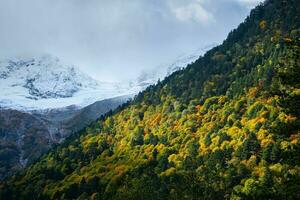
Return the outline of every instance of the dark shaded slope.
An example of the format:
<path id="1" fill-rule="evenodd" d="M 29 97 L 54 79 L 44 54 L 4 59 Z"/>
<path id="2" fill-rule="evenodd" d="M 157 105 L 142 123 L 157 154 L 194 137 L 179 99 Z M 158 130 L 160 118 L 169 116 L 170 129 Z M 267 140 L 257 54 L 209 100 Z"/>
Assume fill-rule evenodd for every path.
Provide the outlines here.
<path id="1" fill-rule="evenodd" d="M 69 119 L 64 120 L 62 123 L 62 128 L 74 132 L 72 133 L 77 132 L 81 130 L 95 121 L 101 116 L 105 114 L 110 111 L 114 110 L 131 99 L 133 97 L 130 95 L 125 95 L 127 96 L 122 96 L 104 100 L 96 102 L 88 106 L 81 109 L 74 115 Z"/>
<path id="2" fill-rule="evenodd" d="M 31 115 L 27 113 L 20 112 L 15 110 L 0 110 L 0 175 L 0 179 L 2 179 L 6 176 L 10 175 L 24 167 L 27 163 L 31 163 L 50 148 L 52 141 L 51 136 L 48 130 L 47 126 L 44 121 Z"/>
<path id="3" fill-rule="evenodd" d="M 80 131 L 106 113 L 115 109 L 129 100 L 131 96 L 122 96 L 96 102 L 86 107 L 79 109 L 74 106 L 67 107 L 67 108 L 44 111 L 34 111 L 30 113 L 21 112 L 16 110 L 8 109 L 10 110 L 0 109 L 0 180 L 7 176 L 12 175 L 33 162 L 50 149 L 54 144 L 58 144 L 66 138 L 76 132 Z"/>

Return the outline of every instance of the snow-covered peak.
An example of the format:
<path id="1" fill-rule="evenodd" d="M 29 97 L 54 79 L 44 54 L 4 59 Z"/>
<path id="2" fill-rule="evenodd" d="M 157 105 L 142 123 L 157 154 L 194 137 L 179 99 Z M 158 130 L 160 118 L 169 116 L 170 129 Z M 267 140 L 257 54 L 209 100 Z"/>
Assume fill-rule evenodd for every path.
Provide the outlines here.
<path id="1" fill-rule="evenodd" d="M 0 78 L 1 84 L 15 88 L 22 88 L 28 91 L 26 98 L 38 99 L 57 98 L 62 98 L 71 97 L 77 92 L 81 89 L 95 87 L 99 84 L 96 81 L 84 74 L 78 70 L 73 66 L 67 65 L 62 63 L 58 58 L 47 55 L 38 58 L 24 59 L 17 59 L 5 61 L 0 63 Z"/>
<path id="2" fill-rule="evenodd" d="M 115 83 L 99 82 L 77 69 L 75 66 L 64 63 L 59 58 L 48 55 L 34 58 L 21 59 L 17 58 L 0 62 L 0 107 L 13 108 L 20 110 L 45 109 L 59 108 L 72 105 L 85 106 L 100 100 L 128 94 L 128 89 L 122 88 L 119 84 Z"/>

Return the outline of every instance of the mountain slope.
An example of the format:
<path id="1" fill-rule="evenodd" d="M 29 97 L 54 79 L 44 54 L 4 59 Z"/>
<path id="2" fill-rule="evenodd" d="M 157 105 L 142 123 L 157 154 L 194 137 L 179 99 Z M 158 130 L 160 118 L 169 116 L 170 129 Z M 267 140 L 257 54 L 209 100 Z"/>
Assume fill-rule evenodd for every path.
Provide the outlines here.
<path id="1" fill-rule="evenodd" d="M 102 100 L 80 109 L 71 107 L 60 109 L 34 112 L 30 113 L 9 109 L 0 109 L 0 180 L 15 173 L 28 165 L 32 163 L 45 153 L 52 147 L 60 143 L 75 132 L 80 131 L 103 115 L 108 112 L 127 102 L 132 97 L 128 96 L 123 96 L 114 98 Z"/>
<path id="2" fill-rule="evenodd" d="M 214 48 L 185 69 L 177 71 L 155 86 L 151 86 L 137 96 L 134 101 L 99 120 L 82 132 L 75 135 L 19 174 L 9 179 L 1 185 L 1 197 L 5 199 L 197 199 L 201 198 L 206 199 L 299 199 L 300 163 L 300 133 L 299 129 L 300 109 L 300 82 L 299 78 L 300 68 L 299 56 L 300 52 L 300 2 L 296 0 L 269 0 L 254 9 L 244 23 L 231 33 L 222 45 Z"/>
<path id="3" fill-rule="evenodd" d="M 0 63 L 0 80 L 4 92 L 2 98 L 11 98 L 12 104 L 2 104 L 2 106 L 6 106 L 21 110 L 21 111 L 10 109 L 0 109 L 0 113 L 7 124 L 0 124 L 0 128 L 5 135 L 0 137 L 0 142 L 4 145 L 0 148 L 3 155 L 0 159 L 2 169 L 0 172 L 0 181 L 5 177 L 13 174 L 34 161 L 50 149 L 54 144 L 58 144 L 73 133 L 80 131 L 105 113 L 118 107 L 130 99 L 134 95 L 121 96 L 102 100 L 81 108 L 82 104 L 81 100 L 75 98 L 79 102 L 73 101 L 74 105 L 67 105 L 73 103 L 68 99 L 73 98 L 77 93 L 83 90 L 89 91 L 94 96 L 91 100 L 101 99 L 104 96 L 96 96 L 100 86 L 107 90 L 103 93 L 120 93 L 121 88 L 119 84 L 111 85 L 97 82 L 73 67 L 64 64 L 57 58 L 48 55 L 32 59 L 20 59 L 10 60 Z M 144 89 L 148 86 L 156 83 L 159 78 L 163 78 L 168 74 L 186 67 L 188 63 L 193 62 L 208 49 L 201 48 L 191 54 L 178 57 L 175 61 L 162 67 L 160 67 L 152 73 L 147 73 L 147 75 L 139 78 L 136 82 L 128 86 L 129 92 L 135 93 L 140 90 Z M 39 105 L 29 106 L 24 102 L 24 98 L 32 104 L 39 104 L 41 100 L 48 101 L 56 101 L 55 107 L 60 108 L 49 108 L 42 110 Z M 23 105 L 16 106 L 19 102 L 14 100 L 19 96 L 23 99 Z M 29 136 L 42 142 L 39 144 L 34 140 L 27 140 Z M 27 97 L 22 91 L 17 92 L 18 89 L 23 89 L 27 93 Z M 62 104 L 68 107 L 63 107 L 58 101 L 66 101 Z M 13 152 L 15 153 L 8 159 L 7 155 Z M 24 124 L 30 128 L 23 128 Z M 40 110 L 29 110 L 34 108 Z M 123 87 L 126 88 L 125 82 Z M 44 134 L 39 130 L 42 129 Z M 9 122 L 10 126 L 6 126 Z"/>

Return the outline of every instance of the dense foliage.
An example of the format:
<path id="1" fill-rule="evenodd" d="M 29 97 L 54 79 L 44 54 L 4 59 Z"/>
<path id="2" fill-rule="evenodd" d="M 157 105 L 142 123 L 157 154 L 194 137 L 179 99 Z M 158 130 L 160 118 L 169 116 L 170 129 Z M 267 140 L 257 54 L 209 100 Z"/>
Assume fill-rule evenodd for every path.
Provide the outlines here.
<path id="1" fill-rule="evenodd" d="M 223 44 L 213 49 L 185 69 L 175 73 L 138 95 L 133 102 L 100 119 L 84 131 L 73 136 L 22 172 L 2 183 L 0 190 L 2 199 L 300 199 L 300 58 L 300 0 L 268 0 L 253 10 L 248 18 L 235 30 L 231 32 Z"/>

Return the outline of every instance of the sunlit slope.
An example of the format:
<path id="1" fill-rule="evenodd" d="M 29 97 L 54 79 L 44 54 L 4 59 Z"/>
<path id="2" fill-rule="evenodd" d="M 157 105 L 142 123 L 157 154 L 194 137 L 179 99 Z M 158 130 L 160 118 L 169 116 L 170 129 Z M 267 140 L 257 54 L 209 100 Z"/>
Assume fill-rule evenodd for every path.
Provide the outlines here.
<path id="1" fill-rule="evenodd" d="M 19 174 L 7 180 L 1 187 L 1 196 L 5 199 L 171 199 L 299 199 L 300 166 L 300 137 L 299 128 L 300 82 L 299 78 L 300 66 L 299 60 L 300 4 L 298 0 L 269 0 L 253 10 L 248 18 L 237 29 L 230 33 L 222 45 L 214 48 L 185 69 L 174 73 L 161 82 L 139 94 L 133 102 L 99 120 L 82 132 L 74 136 Z"/>

